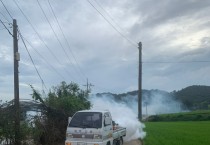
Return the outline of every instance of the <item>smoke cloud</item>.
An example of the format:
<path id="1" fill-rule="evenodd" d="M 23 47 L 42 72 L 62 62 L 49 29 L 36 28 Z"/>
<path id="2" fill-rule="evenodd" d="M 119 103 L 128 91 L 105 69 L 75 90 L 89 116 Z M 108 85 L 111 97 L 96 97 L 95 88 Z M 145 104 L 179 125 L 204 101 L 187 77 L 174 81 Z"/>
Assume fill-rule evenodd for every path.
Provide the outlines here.
<path id="1" fill-rule="evenodd" d="M 173 113 L 181 112 L 185 111 L 180 107 L 182 106 L 181 102 L 176 101 L 173 97 L 169 95 L 165 95 L 157 93 L 152 93 L 150 97 L 145 98 L 145 100 L 143 100 L 143 114 L 148 115 L 162 114 Z"/>
<path id="2" fill-rule="evenodd" d="M 143 93 L 142 104 L 142 111 L 143 117 L 146 117 L 150 115 L 162 114 L 173 113 L 187 111 L 182 109 L 182 103 L 174 99 L 174 97 L 169 93 L 162 91 L 151 90 L 151 91 Z M 123 102 L 137 114 L 138 114 L 138 96 L 136 95 L 127 95 L 121 98 L 122 103 Z"/>
<path id="3" fill-rule="evenodd" d="M 114 99 L 114 97 L 110 96 L 104 95 L 100 97 L 96 97 L 95 95 L 91 95 L 89 99 L 93 105 L 91 109 L 109 110 L 111 113 L 113 120 L 121 126 L 124 127 L 126 127 L 127 133 L 126 138 L 125 136 L 124 141 L 129 141 L 134 139 L 143 138 L 146 136 L 146 132 L 143 131 L 143 128 L 146 126 L 138 120 L 136 112 L 130 107 L 124 103 L 120 102 L 116 102 Z"/>

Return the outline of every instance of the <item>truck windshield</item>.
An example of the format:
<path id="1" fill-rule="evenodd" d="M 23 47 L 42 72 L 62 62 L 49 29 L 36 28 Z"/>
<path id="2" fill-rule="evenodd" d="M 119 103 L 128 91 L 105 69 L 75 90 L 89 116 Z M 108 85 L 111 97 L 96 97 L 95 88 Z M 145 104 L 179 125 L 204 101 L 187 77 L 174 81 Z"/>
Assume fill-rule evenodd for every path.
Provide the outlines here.
<path id="1" fill-rule="evenodd" d="M 86 128 L 101 128 L 102 126 L 102 113 L 98 112 L 79 112 L 75 114 L 72 119 L 69 125 L 69 127 L 73 127 Z"/>

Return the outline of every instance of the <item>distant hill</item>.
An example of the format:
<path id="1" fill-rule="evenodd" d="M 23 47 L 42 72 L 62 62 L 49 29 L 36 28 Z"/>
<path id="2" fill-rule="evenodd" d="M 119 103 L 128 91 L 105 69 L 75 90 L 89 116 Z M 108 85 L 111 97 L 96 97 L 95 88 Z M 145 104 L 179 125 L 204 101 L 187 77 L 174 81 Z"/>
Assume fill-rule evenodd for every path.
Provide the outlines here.
<path id="1" fill-rule="evenodd" d="M 210 86 L 192 85 L 194 86 L 191 86 L 184 88 L 179 91 L 175 91 L 171 93 L 175 98 L 183 103 L 188 109 L 193 110 L 204 109 L 208 109 L 210 104 Z"/>
<path id="2" fill-rule="evenodd" d="M 206 109 L 210 109 L 210 86 L 192 85 L 194 86 L 190 86 L 177 91 L 169 92 L 161 90 L 154 89 L 152 90 L 142 90 L 142 96 L 143 104 L 148 103 L 146 104 L 150 104 L 151 101 L 154 100 L 154 97 L 162 96 L 166 96 L 165 103 L 167 103 L 167 97 L 170 101 L 172 99 L 178 101 L 182 104 L 181 107 L 186 110 L 193 110 Z M 128 99 L 137 101 L 138 91 L 133 91 L 125 93 L 121 94 L 105 93 L 99 93 L 95 95 L 98 97 L 104 96 L 109 97 L 113 97 L 115 101 L 122 102 L 127 102 Z"/>
<path id="3" fill-rule="evenodd" d="M 126 101 L 128 99 L 133 99 L 137 101 L 138 97 L 138 91 L 136 90 L 137 91 L 126 92 L 128 93 L 117 94 L 109 93 L 111 92 L 105 93 L 97 93 L 96 96 L 99 97 L 105 96 L 108 97 L 113 97 L 115 101 L 119 102 L 124 101 Z M 143 102 L 145 102 L 149 103 L 154 96 L 157 95 L 167 96 L 171 96 L 171 94 L 165 91 L 160 90 L 156 89 L 155 90 L 153 89 L 151 90 L 142 90 L 142 98 Z"/>

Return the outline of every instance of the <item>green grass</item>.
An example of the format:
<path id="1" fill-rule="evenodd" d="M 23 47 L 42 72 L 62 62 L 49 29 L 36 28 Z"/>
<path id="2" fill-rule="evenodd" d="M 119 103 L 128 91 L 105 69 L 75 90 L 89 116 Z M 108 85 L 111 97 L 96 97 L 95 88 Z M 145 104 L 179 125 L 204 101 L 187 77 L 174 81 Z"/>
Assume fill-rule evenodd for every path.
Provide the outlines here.
<path id="1" fill-rule="evenodd" d="M 190 122 L 184 121 L 186 122 L 147 122 L 145 123 L 146 127 L 145 130 L 147 134 L 147 135 L 144 140 L 144 145 L 210 145 L 210 121 L 202 121 Z"/>
<path id="2" fill-rule="evenodd" d="M 210 110 L 197 110 L 199 111 L 185 112 L 180 113 L 166 114 L 154 115 L 149 117 L 149 118 L 146 119 L 149 121 L 159 121 L 157 122 L 162 121 L 210 121 Z"/>

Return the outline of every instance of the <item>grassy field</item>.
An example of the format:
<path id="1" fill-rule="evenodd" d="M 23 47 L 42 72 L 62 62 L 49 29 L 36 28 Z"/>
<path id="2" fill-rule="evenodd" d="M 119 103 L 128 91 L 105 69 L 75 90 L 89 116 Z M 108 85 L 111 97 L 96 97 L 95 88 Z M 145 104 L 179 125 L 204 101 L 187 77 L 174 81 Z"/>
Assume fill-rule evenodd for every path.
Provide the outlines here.
<path id="1" fill-rule="evenodd" d="M 162 114 L 150 116 L 150 117 L 146 119 L 149 121 L 158 121 L 156 122 L 163 121 L 210 121 L 210 110 L 197 110 L 199 111 L 185 112 L 180 113 L 166 114 Z"/>
<path id="2" fill-rule="evenodd" d="M 210 145 L 210 121 L 199 121 L 191 122 L 186 121 L 184 122 L 146 122 L 145 124 L 146 126 L 145 131 L 147 132 L 147 136 L 144 140 L 144 145 Z"/>

